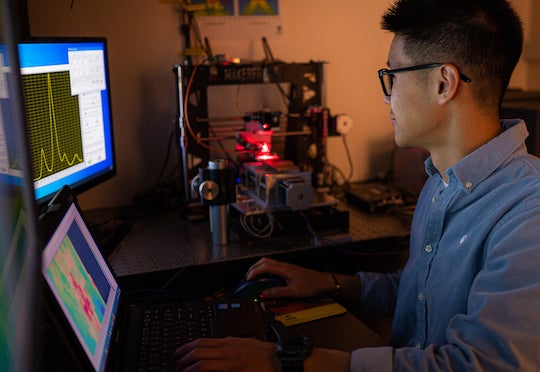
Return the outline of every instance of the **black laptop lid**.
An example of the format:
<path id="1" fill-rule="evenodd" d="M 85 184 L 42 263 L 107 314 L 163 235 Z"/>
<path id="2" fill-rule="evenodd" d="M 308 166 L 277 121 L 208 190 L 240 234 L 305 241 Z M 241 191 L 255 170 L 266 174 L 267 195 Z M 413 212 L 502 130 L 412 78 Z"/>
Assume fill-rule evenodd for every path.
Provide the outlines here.
<path id="1" fill-rule="evenodd" d="M 105 370 L 120 300 L 120 288 L 106 260 L 100 252 L 81 214 L 75 199 L 67 186 L 60 191 L 49 204 L 48 209 L 41 218 L 45 229 L 53 228 L 42 254 L 42 273 L 55 306 L 56 317 L 63 329 L 68 331 L 70 340 L 77 343 L 76 351 L 83 350 L 92 369 L 99 371 Z"/>

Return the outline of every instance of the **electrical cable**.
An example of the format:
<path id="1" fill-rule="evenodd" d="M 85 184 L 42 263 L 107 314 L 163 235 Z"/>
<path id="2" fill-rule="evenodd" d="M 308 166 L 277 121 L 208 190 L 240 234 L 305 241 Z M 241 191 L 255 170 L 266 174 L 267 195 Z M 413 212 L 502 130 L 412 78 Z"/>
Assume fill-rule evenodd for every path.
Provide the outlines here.
<path id="1" fill-rule="evenodd" d="M 349 145 L 348 145 L 346 136 L 342 133 L 341 137 L 343 141 L 343 146 L 345 149 L 345 153 L 347 156 L 347 160 L 349 163 L 349 176 L 346 181 L 347 183 L 351 182 L 352 177 L 354 172 L 353 162 L 352 159 L 351 152 L 349 149 Z"/>
<path id="2" fill-rule="evenodd" d="M 261 216 L 262 215 L 252 215 L 242 214 L 240 218 L 240 222 L 243 229 L 250 234 L 255 237 L 263 239 L 263 238 L 267 238 L 271 236 L 274 230 L 275 222 L 274 218 L 271 212 L 268 212 L 265 214 L 268 219 L 268 223 L 264 226 L 259 228 L 255 224 L 254 218 Z"/>
<path id="3" fill-rule="evenodd" d="M 194 141 L 200 146 L 212 151 L 220 153 L 237 153 L 236 149 L 234 150 L 229 150 L 207 145 L 204 141 L 210 139 L 201 138 L 197 136 L 192 127 L 189 117 L 189 111 L 188 102 L 191 89 L 196 73 L 198 69 L 199 65 L 194 65 L 186 87 L 185 97 L 183 101 L 184 103 L 184 121 L 189 132 Z"/>
<path id="4" fill-rule="evenodd" d="M 277 63 L 274 57 L 269 44 L 266 38 L 267 37 L 262 37 L 262 41 L 263 49 L 265 56 L 265 61 L 267 61 L 271 64 Z M 275 74 L 273 74 L 272 69 L 267 69 L 271 76 L 273 76 L 275 81 L 275 85 L 276 85 L 281 94 L 282 99 L 285 106 L 289 107 L 290 103 L 290 99 L 279 82 L 276 78 Z"/>
<path id="5" fill-rule="evenodd" d="M 221 140 L 217 140 L 218 144 L 227 158 L 229 162 L 233 164 L 236 169 L 240 168 L 239 167 L 239 164 L 235 161 L 231 155 L 231 152 L 226 150 Z M 209 128 L 212 133 L 215 136 L 213 137 L 217 137 L 217 134 L 216 134 L 214 129 L 213 128 Z"/>
<path id="6" fill-rule="evenodd" d="M 159 183 L 161 180 L 165 171 L 167 165 L 169 161 L 171 149 L 172 147 L 174 136 L 174 131 L 170 134 L 169 138 L 166 152 L 165 159 L 159 173 L 154 187 L 158 187 Z"/>
<path id="7" fill-rule="evenodd" d="M 350 171 L 349 176 L 346 180 L 346 183 L 349 183 L 351 181 L 353 174 L 354 169 L 351 155 L 345 135 L 342 135 L 342 139 L 345 150 L 346 155 L 348 160 L 349 166 Z"/>

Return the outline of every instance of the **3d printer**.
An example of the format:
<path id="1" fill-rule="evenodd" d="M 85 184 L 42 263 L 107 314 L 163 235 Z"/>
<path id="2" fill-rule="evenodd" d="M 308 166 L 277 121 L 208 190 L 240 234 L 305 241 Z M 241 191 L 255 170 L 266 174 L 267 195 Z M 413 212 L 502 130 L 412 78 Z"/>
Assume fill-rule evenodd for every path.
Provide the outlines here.
<path id="1" fill-rule="evenodd" d="M 311 62 L 306 64 L 273 62 L 256 64 L 176 66 L 173 70 L 176 76 L 178 105 L 177 139 L 179 146 L 179 161 L 181 165 L 184 197 L 186 202 L 192 200 L 190 181 L 197 175 L 197 169 L 216 158 L 226 158 L 235 165 L 237 176 L 237 201 L 231 204 L 242 215 L 261 215 L 285 210 L 302 211 L 316 207 L 337 205 L 337 201 L 325 189 L 328 182 L 323 172 L 327 162 L 326 151 L 328 136 L 344 133 L 350 128 L 351 122 L 348 116 L 332 116 L 329 109 L 324 106 L 324 62 Z M 285 94 L 281 84 L 288 84 L 289 92 L 284 97 L 287 103 L 286 114 L 280 111 L 262 110 L 244 113 L 240 124 L 230 127 L 235 144 L 227 149 L 223 144 L 228 135 L 217 136 L 210 125 L 217 118 L 209 118 L 207 89 L 211 86 L 251 84 L 277 85 L 281 93 Z M 275 151 L 274 142 L 280 140 L 280 151 Z"/>

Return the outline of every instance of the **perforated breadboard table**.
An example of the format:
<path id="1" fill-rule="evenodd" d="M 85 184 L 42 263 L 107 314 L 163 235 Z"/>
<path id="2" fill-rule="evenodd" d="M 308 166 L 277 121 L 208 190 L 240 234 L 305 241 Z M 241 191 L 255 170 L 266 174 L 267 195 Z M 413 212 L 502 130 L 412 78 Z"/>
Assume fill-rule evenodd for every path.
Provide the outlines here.
<path id="1" fill-rule="evenodd" d="M 324 241 L 314 241 L 307 231 L 254 241 L 242 242 L 231 233 L 231 244 L 220 247 L 213 247 L 208 221 L 192 222 L 183 219 L 178 213 L 170 212 L 149 217 L 135 223 L 131 232 L 119 245 L 110 256 L 110 264 L 118 276 L 132 275 L 225 261 L 299 250 L 311 249 L 329 243 L 354 248 L 354 243 L 380 238 L 408 236 L 409 229 L 398 217 L 388 214 L 368 214 L 352 208 L 348 208 L 350 213 L 349 233 L 342 233 L 324 236 Z"/>

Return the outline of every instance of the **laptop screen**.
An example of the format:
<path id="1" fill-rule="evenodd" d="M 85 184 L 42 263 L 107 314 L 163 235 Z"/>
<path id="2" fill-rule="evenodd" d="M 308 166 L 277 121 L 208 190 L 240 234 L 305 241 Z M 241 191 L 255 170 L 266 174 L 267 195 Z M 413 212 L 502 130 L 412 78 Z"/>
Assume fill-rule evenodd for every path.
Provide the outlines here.
<path id="1" fill-rule="evenodd" d="M 75 203 L 72 203 L 58 225 L 42 254 L 42 273 L 46 281 L 82 347 L 85 351 L 92 365 L 96 371 L 104 370 L 111 342 L 116 314 L 120 297 L 120 289 L 113 275 L 90 233 Z"/>

